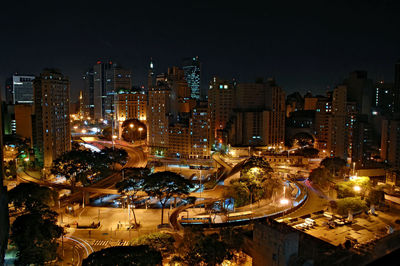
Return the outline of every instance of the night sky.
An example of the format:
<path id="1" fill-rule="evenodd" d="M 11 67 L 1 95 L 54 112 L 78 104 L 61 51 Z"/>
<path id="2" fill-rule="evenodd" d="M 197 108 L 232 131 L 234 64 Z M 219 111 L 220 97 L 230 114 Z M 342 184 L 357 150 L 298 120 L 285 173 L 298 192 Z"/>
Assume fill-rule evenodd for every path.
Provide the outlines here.
<path id="1" fill-rule="evenodd" d="M 165 72 L 168 66 L 179 65 L 183 57 L 199 56 L 202 63 L 202 82 L 204 87 L 213 74 L 228 79 L 235 77 L 240 81 L 252 81 L 257 77 L 275 76 L 278 82 L 287 92 L 300 91 L 322 92 L 340 82 L 353 70 L 368 70 L 370 77 L 392 81 L 394 64 L 400 57 L 400 1 L 369 0 L 351 1 L 219 1 L 215 3 L 204 1 L 186 1 L 170 3 L 171 1 L 121 1 L 54 1 L 8 1 L 0 7 L 0 86 L 3 95 L 5 78 L 14 72 L 39 74 L 44 67 L 56 67 L 70 77 L 73 98 L 82 87 L 81 74 L 100 58 L 109 58 L 127 68 L 133 69 L 133 85 L 145 85 L 149 58 L 154 57 L 157 73 Z"/>

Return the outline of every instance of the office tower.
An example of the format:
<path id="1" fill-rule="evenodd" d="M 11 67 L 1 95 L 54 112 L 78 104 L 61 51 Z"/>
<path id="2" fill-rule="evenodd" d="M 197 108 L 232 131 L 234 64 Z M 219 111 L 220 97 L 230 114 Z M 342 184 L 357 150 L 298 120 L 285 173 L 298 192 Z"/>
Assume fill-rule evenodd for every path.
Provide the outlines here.
<path id="1" fill-rule="evenodd" d="M 148 74 L 147 91 L 155 85 L 155 81 L 154 64 L 152 59 L 151 57 L 150 61 L 148 73 Z"/>
<path id="2" fill-rule="evenodd" d="M 390 166 L 398 168 L 400 167 L 400 133 L 399 135 L 400 129 L 400 119 L 388 119 L 383 121 L 382 125 L 381 140 L 381 157 L 385 162 L 389 163 Z"/>
<path id="3" fill-rule="evenodd" d="M 16 134 L 21 137 L 24 138 L 29 139 L 32 146 L 33 141 L 32 134 L 32 117 L 34 110 L 34 106 L 31 104 L 16 104 L 14 107 L 15 114 L 16 128 Z"/>
<path id="4" fill-rule="evenodd" d="M 9 104 L 24 103 L 28 103 L 33 104 L 33 80 L 36 78 L 32 75 L 25 75 L 15 74 L 11 76 L 13 77 L 8 78 L 6 82 L 6 102 Z"/>
<path id="5" fill-rule="evenodd" d="M 184 71 L 184 75 L 190 89 L 190 97 L 196 99 L 200 99 L 201 97 L 201 86 L 200 82 L 201 74 L 201 65 L 198 56 L 191 58 L 185 58 L 183 61 L 182 68 Z"/>
<path id="6" fill-rule="evenodd" d="M 95 65 L 86 72 L 83 78 L 85 86 L 84 93 L 85 101 L 86 111 L 92 119 L 113 119 L 115 112 L 114 104 L 116 100 L 116 93 L 121 89 L 131 89 L 132 85 L 131 76 L 131 71 L 123 68 L 117 64 L 116 64 L 111 61 L 97 61 L 96 65 Z"/>
<path id="7" fill-rule="evenodd" d="M 104 107 L 105 115 L 104 119 L 113 119 L 113 116 L 115 116 L 116 108 L 113 106 L 116 100 L 116 96 L 119 90 L 130 90 L 132 87 L 131 75 L 131 71 L 123 68 L 118 65 L 114 63 L 110 68 L 106 70 L 106 81 L 105 94 L 102 95 L 105 97 Z"/>
<path id="8" fill-rule="evenodd" d="M 94 84 L 95 79 L 94 76 L 95 75 L 94 68 L 89 68 L 85 73 L 82 78 L 83 78 L 83 92 L 82 96 L 83 104 L 83 109 L 81 114 L 79 115 L 83 118 L 84 117 L 89 117 L 92 119 L 100 119 L 101 117 L 99 110 L 97 115 L 95 115 L 95 105 L 97 108 L 101 105 L 99 104 L 101 100 L 100 95 L 97 95 L 97 97 L 95 97 Z"/>
<path id="9" fill-rule="evenodd" d="M 348 157 L 353 158 L 353 155 L 352 157 L 354 143 L 352 142 L 357 142 L 357 140 L 354 135 L 355 135 L 354 129 L 358 118 L 362 116 L 358 114 L 357 110 L 357 106 L 356 102 L 352 102 L 348 101 L 346 104 L 346 110 L 347 114 L 346 117 L 347 141 L 348 145 L 347 152 Z M 368 115 L 365 115 L 368 123 Z M 358 150 L 362 149 L 359 146 Z"/>
<path id="10" fill-rule="evenodd" d="M 70 88 L 69 79 L 63 75 L 60 71 L 53 69 L 45 69 L 34 81 L 34 140 L 35 156 L 38 161 L 46 167 L 50 167 L 54 159 L 71 149 L 69 101 L 69 90 Z"/>
<path id="11" fill-rule="evenodd" d="M 123 121 L 131 119 L 137 119 L 142 121 L 146 121 L 147 117 L 147 94 L 143 91 L 121 90 L 117 96 L 117 121 Z"/>
<path id="12" fill-rule="evenodd" d="M 166 82 L 166 78 L 163 74 L 157 77 L 157 83 L 155 87 L 149 89 L 148 96 L 148 130 L 149 134 L 148 139 L 149 140 L 150 152 L 154 154 L 168 149 L 168 129 L 171 113 L 171 90 Z"/>
<path id="13" fill-rule="evenodd" d="M 267 83 L 258 83 L 238 84 L 236 91 L 236 101 L 234 109 L 234 122 L 230 123 L 229 132 L 229 137 L 231 145 L 269 146 L 282 147 L 284 143 L 285 127 L 285 93 L 280 87 L 276 85 L 274 79 L 269 79 Z"/>
<path id="14" fill-rule="evenodd" d="M 214 141 L 223 142 L 223 137 L 222 133 L 226 126 L 229 120 L 233 114 L 234 100 L 234 87 L 232 83 L 225 80 L 222 80 L 216 77 L 215 76 L 209 84 L 208 97 L 208 111 L 210 116 L 211 134 L 211 143 L 214 143 Z"/>
<path id="15" fill-rule="evenodd" d="M 85 106 L 84 92 L 81 90 L 79 95 L 79 99 L 78 106 L 79 104 L 78 110 L 78 114 L 80 117 L 91 118 L 93 118 L 85 111 L 87 110 Z M 72 111 L 71 112 L 72 114 Z"/>
<path id="16" fill-rule="evenodd" d="M 374 84 L 372 80 L 368 78 L 366 71 L 355 71 L 350 73 L 349 77 L 344 80 L 343 85 L 347 85 L 347 101 L 354 102 L 356 103 L 358 113 L 361 114 L 371 115 L 371 107 L 373 106 Z"/>
<path id="17" fill-rule="evenodd" d="M 333 92 L 332 103 L 332 109 L 331 130 L 331 152 L 330 156 L 335 157 L 339 157 L 343 159 L 347 159 L 348 149 L 347 151 L 348 139 L 348 133 L 346 124 L 347 118 L 347 87 L 343 85 L 340 85 L 335 88 Z"/>
<path id="18" fill-rule="evenodd" d="M 175 96 L 179 99 L 189 99 L 191 96 L 191 90 L 185 78 L 185 74 L 184 70 L 183 70 L 178 67 L 174 66 L 169 68 L 168 67 L 167 78 L 169 87 L 171 88 Z"/>
<path id="19" fill-rule="evenodd" d="M 210 137 L 211 133 L 210 118 L 208 110 L 207 102 L 198 102 L 197 106 L 193 109 L 191 113 L 191 117 L 189 121 L 190 135 L 190 158 L 201 159 L 209 159 L 211 152 L 211 146 Z"/>

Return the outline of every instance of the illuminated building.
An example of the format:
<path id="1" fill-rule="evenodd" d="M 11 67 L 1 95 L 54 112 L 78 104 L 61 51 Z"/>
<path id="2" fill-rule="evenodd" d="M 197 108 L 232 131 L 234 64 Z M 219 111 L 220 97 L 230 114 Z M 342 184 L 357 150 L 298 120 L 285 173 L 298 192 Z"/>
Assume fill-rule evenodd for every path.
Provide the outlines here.
<path id="1" fill-rule="evenodd" d="M 238 84 L 236 91 L 233 123 L 229 127 L 229 141 L 232 146 L 269 146 L 282 147 L 284 143 L 285 133 L 285 94 L 281 87 L 276 85 L 274 79 L 269 79 L 267 83 Z"/>
<path id="2" fill-rule="evenodd" d="M 57 70 L 49 69 L 45 69 L 34 81 L 34 130 L 33 135 L 35 152 L 35 156 L 44 167 L 50 167 L 54 159 L 71 149 L 70 121 L 69 104 L 69 94 L 70 86 L 69 79 Z"/>
<path id="3" fill-rule="evenodd" d="M 84 83 L 84 96 L 85 114 L 92 118 L 97 120 L 102 119 L 112 119 L 114 114 L 114 106 L 116 91 L 120 89 L 131 89 L 132 85 L 131 76 L 131 71 L 123 68 L 111 61 L 97 61 L 96 65 L 95 65 L 87 71 L 83 77 Z"/>
<path id="4" fill-rule="evenodd" d="M 123 121 L 131 119 L 137 119 L 142 121 L 146 121 L 147 117 L 147 96 L 144 91 L 139 91 L 121 90 L 117 96 L 117 121 Z"/>
<path id="5" fill-rule="evenodd" d="M 6 103 L 13 104 L 21 103 L 24 104 L 28 103 L 31 104 L 33 103 L 33 81 L 36 77 L 32 75 L 23 75 L 15 74 L 6 81 Z"/>
<path id="6" fill-rule="evenodd" d="M 211 143 L 214 143 L 214 140 L 222 140 L 222 131 L 225 129 L 228 122 L 233 113 L 234 99 L 234 85 L 230 82 L 214 77 L 209 85 L 208 96 L 208 111 L 210 116 L 211 134 Z"/>
<path id="7" fill-rule="evenodd" d="M 185 58 L 183 61 L 182 67 L 184 71 L 185 80 L 187 81 L 188 86 L 190 89 L 190 97 L 196 99 L 200 99 L 201 97 L 200 79 L 201 71 L 201 65 L 198 56 L 191 58 Z"/>

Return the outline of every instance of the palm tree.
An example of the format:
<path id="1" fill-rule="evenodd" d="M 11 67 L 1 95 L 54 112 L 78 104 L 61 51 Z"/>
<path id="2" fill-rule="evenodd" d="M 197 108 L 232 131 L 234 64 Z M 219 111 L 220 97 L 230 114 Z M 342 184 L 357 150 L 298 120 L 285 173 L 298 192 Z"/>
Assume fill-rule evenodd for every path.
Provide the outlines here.
<path id="1" fill-rule="evenodd" d="M 147 168 L 126 168 L 121 171 L 124 171 L 124 179 L 116 184 L 116 187 L 120 193 L 127 196 L 128 205 L 131 205 L 134 201 L 138 192 L 143 189 L 144 180 L 150 175 L 150 170 Z M 135 226 L 136 228 L 138 225 L 135 213 L 133 208 L 131 208 L 133 214 Z"/>

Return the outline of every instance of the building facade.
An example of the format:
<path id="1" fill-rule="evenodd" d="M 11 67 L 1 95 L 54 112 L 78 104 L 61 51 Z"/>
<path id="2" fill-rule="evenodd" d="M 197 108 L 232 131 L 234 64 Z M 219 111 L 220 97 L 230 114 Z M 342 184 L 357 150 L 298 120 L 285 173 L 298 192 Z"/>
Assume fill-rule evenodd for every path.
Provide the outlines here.
<path id="1" fill-rule="evenodd" d="M 198 55 L 197 57 L 189 58 L 185 58 L 183 61 L 182 68 L 184 72 L 185 80 L 186 80 L 190 90 L 190 97 L 199 100 L 201 97 L 201 86 L 200 82 L 201 74 L 201 66 Z"/>
<path id="2" fill-rule="evenodd" d="M 50 167 L 54 159 L 71 149 L 70 121 L 69 104 L 69 94 L 70 86 L 69 79 L 57 70 L 51 69 L 45 69 L 34 81 L 34 141 L 35 155 L 39 162 L 46 167 Z"/>
<path id="3" fill-rule="evenodd" d="M 143 122 L 145 122 L 147 118 L 147 94 L 143 91 L 120 91 L 117 96 L 117 121 L 123 121 L 131 119 L 137 119 Z"/>

